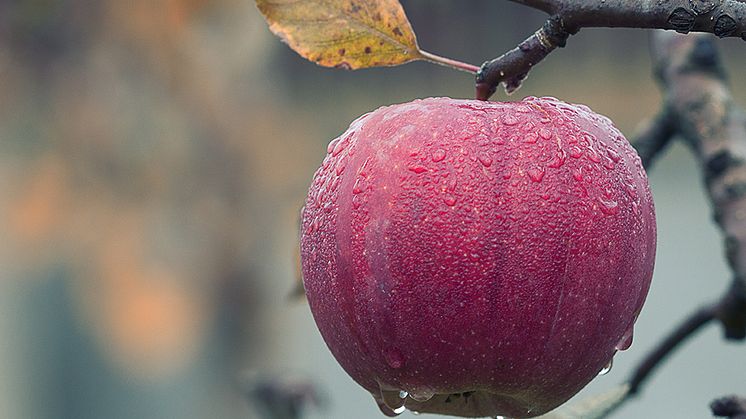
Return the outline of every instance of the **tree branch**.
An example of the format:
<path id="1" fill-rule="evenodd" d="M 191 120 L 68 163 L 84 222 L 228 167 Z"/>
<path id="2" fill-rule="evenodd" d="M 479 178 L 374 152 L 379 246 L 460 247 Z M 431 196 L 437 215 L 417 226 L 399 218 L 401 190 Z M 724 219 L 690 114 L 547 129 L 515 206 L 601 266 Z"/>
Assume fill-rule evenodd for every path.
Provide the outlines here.
<path id="1" fill-rule="evenodd" d="M 712 411 L 715 416 L 723 417 L 727 417 L 735 419 L 742 419 L 746 418 L 746 398 L 735 396 L 727 396 L 713 401 L 710 406 Z"/>
<path id="2" fill-rule="evenodd" d="M 639 155 L 645 168 L 649 171 L 656 156 L 660 154 L 675 134 L 676 130 L 669 112 L 665 109 L 643 125 L 632 143 Z"/>
<path id="3" fill-rule="evenodd" d="M 596 27 L 615 27 L 669 29 L 684 33 L 692 31 L 712 33 L 720 37 L 741 37 L 746 41 L 746 2 L 739 0 L 678 0 L 656 1 L 629 0 L 510 0 L 546 12 L 551 16 L 544 26 L 514 49 L 493 60 L 484 63 L 476 77 L 477 99 L 486 100 L 496 91 L 498 84 L 503 83 L 508 93 L 517 89 L 532 67 L 558 47 L 563 47 L 568 37 L 583 28 Z"/>
<path id="4" fill-rule="evenodd" d="M 629 395 L 632 396 L 636 394 L 653 371 L 682 343 L 705 325 L 716 318 L 716 309 L 717 305 L 704 307 L 694 312 L 663 340 L 658 345 L 635 369 L 629 381 L 630 387 Z"/>
<path id="5" fill-rule="evenodd" d="M 717 320 L 722 324 L 726 338 L 742 340 L 746 337 L 746 165 L 746 120 L 742 110 L 734 105 L 727 85 L 725 73 L 712 37 L 704 35 L 681 35 L 660 31 L 653 35 L 652 52 L 657 79 L 664 92 L 662 111 L 645 126 L 633 143 L 639 151 L 646 169 L 673 137 L 681 137 L 694 152 L 699 162 L 715 214 L 715 220 L 725 234 L 726 255 L 734 276 L 731 286 L 716 303 L 699 309 L 691 314 L 650 352 L 634 370 L 629 381 L 629 392 L 609 413 L 639 392 L 654 370 L 685 341 L 708 323 Z M 746 419 L 746 414 L 726 409 L 742 405 L 743 399 L 731 398 L 714 402 L 712 408 L 714 413 L 740 419 Z M 728 411 L 736 413 L 716 413 Z"/>

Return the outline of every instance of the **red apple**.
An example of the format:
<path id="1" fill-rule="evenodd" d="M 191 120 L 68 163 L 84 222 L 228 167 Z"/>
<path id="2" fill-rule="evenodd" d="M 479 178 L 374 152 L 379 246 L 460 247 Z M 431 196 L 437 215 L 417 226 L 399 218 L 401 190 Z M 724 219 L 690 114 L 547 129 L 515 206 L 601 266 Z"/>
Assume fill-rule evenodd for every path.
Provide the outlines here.
<path id="1" fill-rule="evenodd" d="M 572 397 L 610 363 L 616 351 L 630 346 L 633 325 L 646 297 L 653 271 L 656 237 L 654 208 L 645 172 L 635 151 L 610 121 L 582 105 L 568 104 L 552 98 L 528 98 L 520 102 L 502 103 L 433 98 L 381 108 L 357 119 L 344 134 L 330 143 L 322 167 L 316 172 L 302 215 L 301 255 L 304 284 L 314 319 L 330 350 L 349 375 L 372 394 L 385 414 L 394 415 L 405 409 L 462 416 L 490 416 L 531 417 L 545 413 Z"/>

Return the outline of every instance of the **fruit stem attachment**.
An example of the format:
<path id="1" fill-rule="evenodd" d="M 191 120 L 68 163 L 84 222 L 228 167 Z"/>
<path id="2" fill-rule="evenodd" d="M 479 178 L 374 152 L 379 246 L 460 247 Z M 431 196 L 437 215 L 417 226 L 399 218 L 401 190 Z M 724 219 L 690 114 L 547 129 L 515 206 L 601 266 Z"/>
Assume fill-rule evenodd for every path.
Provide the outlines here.
<path id="1" fill-rule="evenodd" d="M 420 54 L 425 60 L 440 65 L 475 74 L 481 69 L 478 66 L 452 59 L 444 57 L 423 50 L 419 50 Z"/>

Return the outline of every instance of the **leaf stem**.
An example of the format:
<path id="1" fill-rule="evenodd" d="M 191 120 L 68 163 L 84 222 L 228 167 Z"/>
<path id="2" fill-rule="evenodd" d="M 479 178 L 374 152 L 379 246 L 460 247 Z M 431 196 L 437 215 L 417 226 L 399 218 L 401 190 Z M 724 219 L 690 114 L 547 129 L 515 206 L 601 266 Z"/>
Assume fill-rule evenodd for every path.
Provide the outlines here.
<path id="1" fill-rule="evenodd" d="M 452 59 L 433 54 L 423 50 L 420 50 L 420 55 L 426 60 L 436 64 L 475 74 L 479 71 L 480 67 L 470 64 L 462 62 Z"/>

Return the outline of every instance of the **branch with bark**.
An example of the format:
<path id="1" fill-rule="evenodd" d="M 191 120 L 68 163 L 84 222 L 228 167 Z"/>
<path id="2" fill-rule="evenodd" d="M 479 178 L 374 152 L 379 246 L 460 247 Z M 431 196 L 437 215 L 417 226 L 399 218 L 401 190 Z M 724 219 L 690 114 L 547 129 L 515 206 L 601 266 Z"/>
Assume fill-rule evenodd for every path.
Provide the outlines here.
<path id="1" fill-rule="evenodd" d="M 483 64 L 476 77 L 476 97 L 485 101 L 496 91 L 498 84 L 503 83 L 508 94 L 517 89 L 532 67 L 558 47 L 564 47 L 568 38 L 583 28 L 600 27 L 613 27 L 663 29 L 674 30 L 681 33 L 696 32 L 706 32 L 722 37 L 740 37 L 746 40 L 746 2 L 739 0 L 667 0 L 663 1 L 615 0 L 588 1 L 584 0 L 510 0 L 543 11 L 550 15 L 546 23 L 517 47 L 494 59 Z"/>
<path id="2" fill-rule="evenodd" d="M 719 417 L 726 417 L 734 419 L 746 419 L 746 398 L 735 396 L 727 396 L 713 401 L 710 406 L 713 414 Z"/>
<path id="3" fill-rule="evenodd" d="M 660 31 L 653 34 L 652 53 L 657 79 L 664 93 L 664 102 L 659 113 L 644 125 L 633 144 L 638 151 L 646 168 L 650 169 L 653 161 L 675 137 L 682 139 L 694 153 L 699 163 L 714 211 L 714 218 L 724 234 L 728 262 L 733 273 L 732 284 L 717 301 L 696 310 L 688 316 L 646 356 L 634 370 L 628 382 L 629 388 L 628 394 L 602 416 L 606 416 L 640 391 L 654 370 L 661 365 L 683 343 L 706 325 L 716 321 L 722 325 L 726 339 L 741 340 L 746 339 L 746 115 L 734 103 L 713 37 L 701 34 L 687 36 Z M 746 419 L 746 400 L 734 396 L 716 400 L 711 407 L 714 414 L 733 418 Z"/>

